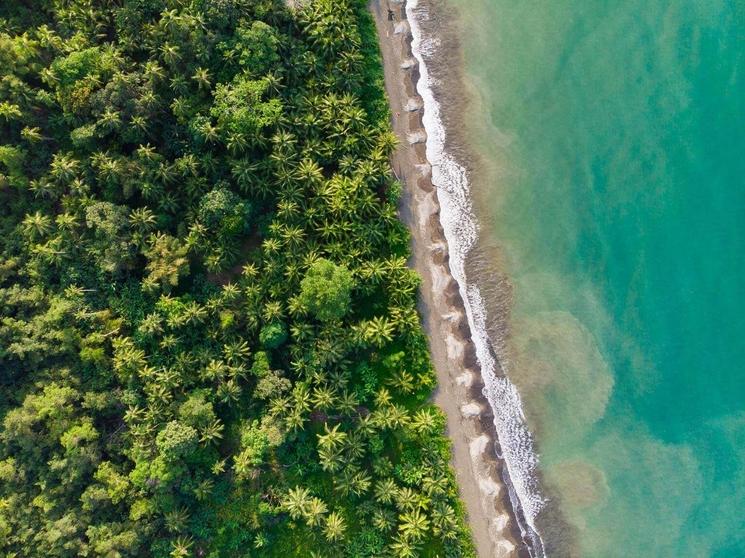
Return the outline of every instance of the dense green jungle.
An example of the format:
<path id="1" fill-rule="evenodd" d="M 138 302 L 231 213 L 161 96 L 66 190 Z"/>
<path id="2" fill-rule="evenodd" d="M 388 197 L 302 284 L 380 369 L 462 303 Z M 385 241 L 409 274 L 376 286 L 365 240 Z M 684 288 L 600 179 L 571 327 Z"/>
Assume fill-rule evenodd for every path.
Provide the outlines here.
<path id="1" fill-rule="evenodd" d="M 0 11 L 0 555 L 10 557 L 472 557 L 474 552 L 452 473 L 443 414 L 428 401 L 436 382 L 416 307 L 419 279 L 407 266 L 410 236 L 396 215 L 401 186 L 390 174 L 389 154 L 394 147 L 374 25 L 363 0 L 317 0 L 293 9 L 273 0 L 3 0 Z"/>

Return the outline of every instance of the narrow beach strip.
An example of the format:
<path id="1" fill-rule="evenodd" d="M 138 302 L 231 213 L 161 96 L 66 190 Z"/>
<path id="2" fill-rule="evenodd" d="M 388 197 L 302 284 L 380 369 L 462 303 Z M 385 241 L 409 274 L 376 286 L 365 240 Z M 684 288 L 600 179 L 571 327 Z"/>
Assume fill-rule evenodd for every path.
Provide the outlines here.
<path id="1" fill-rule="evenodd" d="M 403 141 L 392 160 L 395 173 L 405 184 L 402 214 L 413 234 L 413 264 L 422 277 L 422 310 L 440 386 L 435 402 L 445 410 L 454 450 L 453 460 L 477 547 L 481 556 L 544 556 L 543 544 L 534 521 L 546 502 L 539 489 L 537 477 L 537 457 L 524 418 L 518 391 L 504 374 L 486 332 L 485 317 L 479 288 L 466 280 L 465 257 L 478 239 L 478 226 L 472 212 L 466 167 L 446 150 L 445 131 L 440 106 L 433 91 L 432 60 L 437 60 L 438 37 L 422 30 L 430 15 L 428 6 L 417 0 L 377 0 L 372 4 L 381 41 L 387 89 L 394 116 L 394 130 Z"/>

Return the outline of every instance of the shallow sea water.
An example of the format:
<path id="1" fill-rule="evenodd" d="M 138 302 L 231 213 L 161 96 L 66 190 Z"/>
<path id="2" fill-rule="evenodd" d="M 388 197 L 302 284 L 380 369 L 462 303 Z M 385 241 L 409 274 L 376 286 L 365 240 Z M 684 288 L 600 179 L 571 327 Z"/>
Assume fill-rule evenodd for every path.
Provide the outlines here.
<path id="1" fill-rule="evenodd" d="M 584 0 L 450 0 L 461 24 L 467 77 L 475 99 L 467 118 L 474 148 L 484 162 L 484 171 L 471 186 L 483 237 L 496 247 L 514 290 L 507 371 L 522 396 L 528 423 L 534 434 L 547 491 L 569 521 L 580 555 L 604 557 L 745 557 L 745 121 L 743 117 L 745 1 Z"/>

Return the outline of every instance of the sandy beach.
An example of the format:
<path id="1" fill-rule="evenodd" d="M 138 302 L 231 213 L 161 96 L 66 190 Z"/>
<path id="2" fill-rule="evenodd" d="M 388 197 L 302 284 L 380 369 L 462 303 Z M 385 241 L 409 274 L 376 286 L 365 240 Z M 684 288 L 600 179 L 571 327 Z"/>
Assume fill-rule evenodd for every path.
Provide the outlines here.
<path id="1" fill-rule="evenodd" d="M 452 461 L 479 557 L 529 556 L 528 548 L 520 537 L 520 530 L 512 509 L 507 487 L 502 480 L 504 463 L 497 457 L 498 444 L 491 408 L 482 392 L 483 384 L 459 287 L 450 272 L 448 246 L 439 218 L 440 207 L 436 189 L 432 183 L 425 149 L 427 136 L 422 122 L 423 102 L 417 90 L 420 69 L 411 49 L 411 30 L 406 17 L 405 2 L 397 0 L 374 0 L 370 5 L 376 21 L 384 64 L 386 90 L 391 104 L 394 130 L 401 142 L 392 159 L 393 170 L 404 185 L 400 214 L 412 233 L 412 265 L 422 277 L 420 308 L 429 339 L 433 364 L 437 373 L 439 386 L 434 399 L 447 415 L 448 432 L 453 448 Z"/>

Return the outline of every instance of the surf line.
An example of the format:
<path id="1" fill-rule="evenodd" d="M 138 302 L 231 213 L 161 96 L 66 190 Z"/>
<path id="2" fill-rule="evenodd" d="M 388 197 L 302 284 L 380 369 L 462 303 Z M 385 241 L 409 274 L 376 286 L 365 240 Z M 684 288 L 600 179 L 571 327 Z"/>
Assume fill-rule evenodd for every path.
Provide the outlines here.
<path id="1" fill-rule="evenodd" d="M 441 108 L 432 89 L 436 81 L 430 70 L 437 67 L 439 41 L 437 37 L 424 31 L 431 16 L 428 7 L 419 0 L 409 0 L 404 4 L 412 35 L 412 51 L 419 64 L 418 92 L 424 101 L 423 124 L 427 134 L 426 155 L 432 170 L 432 182 L 436 188 L 441 207 L 440 220 L 449 247 L 451 272 L 459 287 L 481 371 L 485 396 L 492 408 L 499 446 L 505 464 L 504 479 L 521 533 L 533 557 L 541 558 L 545 556 L 544 544 L 536 525 L 536 519 L 548 501 L 541 491 L 538 479 L 538 456 L 534 448 L 533 438 L 527 427 L 521 399 L 516 387 L 503 372 L 486 327 L 486 308 L 478 286 L 467 282 L 465 265 L 466 257 L 478 240 L 478 224 L 473 211 L 467 170 L 446 148 L 446 130 L 443 122 Z"/>

